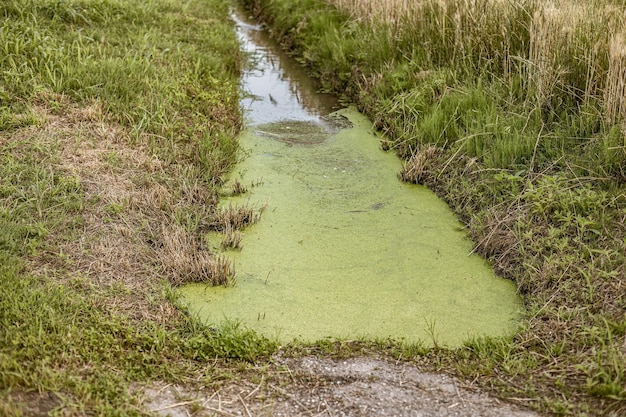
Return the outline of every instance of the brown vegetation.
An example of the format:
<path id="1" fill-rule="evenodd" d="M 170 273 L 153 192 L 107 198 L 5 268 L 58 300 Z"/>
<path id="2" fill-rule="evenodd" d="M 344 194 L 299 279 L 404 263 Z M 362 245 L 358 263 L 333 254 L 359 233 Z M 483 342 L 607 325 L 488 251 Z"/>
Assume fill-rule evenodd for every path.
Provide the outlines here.
<path id="1" fill-rule="evenodd" d="M 404 164 L 399 174 L 399 178 L 403 181 L 418 184 L 425 184 L 425 176 L 429 174 L 429 166 L 432 162 L 432 159 L 437 155 L 437 148 L 432 145 L 426 145 L 426 146 L 414 152 L 410 158 Z"/>
<path id="2" fill-rule="evenodd" d="M 168 303 L 163 303 L 156 309 L 151 304 L 149 294 L 159 286 L 163 278 L 175 286 L 190 282 L 203 282 L 213 285 L 231 285 L 234 281 L 234 270 L 227 259 L 212 254 L 204 245 L 201 233 L 201 224 L 183 223 L 185 219 L 208 218 L 210 210 L 214 210 L 216 198 L 209 185 L 187 180 L 184 171 L 185 167 L 162 159 L 152 153 L 146 144 L 139 144 L 131 148 L 127 146 L 128 134 L 125 129 L 107 121 L 103 116 L 98 103 L 94 102 L 89 106 L 82 108 L 67 104 L 62 114 L 40 107 L 36 112 L 41 122 L 38 126 L 25 129 L 10 138 L 14 141 L 35 142 L 44 147 L 58 148 L 59 158 L 52 168 L 73 177 L 84 192 L 88 204 L 84 207 L 81 224 L 73 234 L 73 239 L 62 242 L 51 242 L 59 237 L 50 234 L 51 247 L 58 245 L 63 257 L 42 251 L 32 264 L 32 272 L 43 275 L 62 267 L 69 273 L 56 276 L 62 279 L 74 279 L 89 275 L 89 281 L 84 283 L 91 291 L 104 291 L 115 289 L 116 296 L 109 298 L 111 308 L 131 311 L 139 318 L 156 320 L 167 324 L 168 316 L 180 314 Z"/>

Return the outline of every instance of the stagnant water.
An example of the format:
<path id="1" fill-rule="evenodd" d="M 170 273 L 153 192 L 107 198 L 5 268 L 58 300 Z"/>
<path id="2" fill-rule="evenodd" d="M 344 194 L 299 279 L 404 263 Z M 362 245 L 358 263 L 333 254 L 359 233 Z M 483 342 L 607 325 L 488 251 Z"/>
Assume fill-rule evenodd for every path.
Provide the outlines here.
<path id="1" fill-rule="evenodd" d="M 496 277 L 486 261 L 471 253 L 472 243 L 449 208 L 428 189 L 400 182 L 396 175 L 402 165 L 395 155 L 383 152 L 368 120 L 353 109 L 344 109 L 330 115 L 337 103 L 333 97 L 316 94 L 314 83 L 273 45 L 259 27 L 236 18 L 243 45 L 253 58 L 253 64 L 243 77 L 244 88 L 250 95 L 241 103 L 247 110 L 247 129 L 239 138 L 246 157 L 231 176 L 250 189 L 246 195 L 229 199 L 224 204 L 248 204 L 258 208 L 266 206 L 260 221 L 243 232 L 243 250 L 226 252 L 236 265 L 237 284 L 228 288 L 191 285 L 181 289 L 190 309 L 211 324 L 233 319 L 283 343 L 293 340 L 312 341 L 324 338 L 389 338 L 457 346 L 465 339 L 480 335 L 506 335 L 515 329 L 520 304 L 513 282 Z"/>

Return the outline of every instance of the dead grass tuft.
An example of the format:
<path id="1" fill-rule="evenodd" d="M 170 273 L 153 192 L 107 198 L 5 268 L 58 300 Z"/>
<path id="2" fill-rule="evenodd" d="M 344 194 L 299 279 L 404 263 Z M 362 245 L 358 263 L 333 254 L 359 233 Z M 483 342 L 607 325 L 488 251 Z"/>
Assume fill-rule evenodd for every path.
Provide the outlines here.
<path id="1" fill-rule="evenodd" d="M 215 286 L 221 285 L 226 286 L 234 284 L 234 269 L 226 258 L 212 256 L 207 250 L 203 249 L 201 244 L 196 237 L 192 236 L 179 225 L 162 225 L 161 235 L 162 246 L 157 249 L 158 260 L 169 281 L 174 285 L 181 285 L 187 283 L 205 283 Z"/>
<path id="2" fill-rule="evenodd" d="M 241 242 L 242 236 L 240 231 L 236 230 L 235 231 L 232 227 L 229 227 L 224 231 L 222 239 L 221 244 L 222 251 L 229 248 L 236 249 L 241 249 Z"/>
<path id="3" fill-rule="evenodd" d="M 231 187 L 231 191 L 233 196 L 236 196 L 247 193 L 247 189 L 239 180 L 235 180 L 232 184 Z"/>
<path id="4" fill-rule="evenodd" d="M 403 167 L 399 174 L 399 176 L 402 181 L 418 184 L 424 184 L 426 180 L 426 176 L 429 175 L 429 169 L 432 159 L 436 157 L 438 151 L 436 147 L 432 145 L 428 145 L 416 151 L 407 162 L 405 162 Z"/>
<path id="5" fill-rule="evenodd" d="M 515 225 L 519 218 L 522 214 L 521 210 L 512 208 L 506 211 L 499 207 L 492 210 L 487 210 L 481 218 L 473 218 L 469 228 L 471 232 L 472 238 L 476 243 L 473 251 L 488 259 L 492 260 L 494 269 L 498 275 L 504 276 L 516 266 L 519 261 L 515 251 L 516 251 L 519 241 L 515 233 Z"/>
<path id="6" fill-rule="evenodd" d="M 215 211 L 212 216 L 211 222 L 211 227 L 215 230 L 224 232 L 230 229 L 233 230 L 239 230 L 257 222 L 260 216 L 259 212 L 255 213 L 254 209 L 246 205 L 238 206 L 233 206 L 232 203 L 227 206 Z"/>

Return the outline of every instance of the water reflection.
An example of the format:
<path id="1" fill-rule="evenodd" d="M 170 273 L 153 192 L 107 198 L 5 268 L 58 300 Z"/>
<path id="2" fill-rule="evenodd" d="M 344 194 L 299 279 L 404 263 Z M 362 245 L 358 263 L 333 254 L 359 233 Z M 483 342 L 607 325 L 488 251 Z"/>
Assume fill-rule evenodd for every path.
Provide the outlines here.
<path id="1" fill-rule="evenodd" d="M 246 94 L 242 102 L 247 126 L 252 126 L 286 120 L 321 121 L 320 117 L 338 109 L 338 100 L 334 95 L 318 93 L 318 85 L 297 63 L 287 57 L 278 44 L 271 39 L 268 34 L 260 25 L 252 23 L 241 11 L 235 11 L 232 16 L 237 25 L 237 31 L 244 51 L 250 55 L 250 63 L 242 78 L 242 85 Z"/>

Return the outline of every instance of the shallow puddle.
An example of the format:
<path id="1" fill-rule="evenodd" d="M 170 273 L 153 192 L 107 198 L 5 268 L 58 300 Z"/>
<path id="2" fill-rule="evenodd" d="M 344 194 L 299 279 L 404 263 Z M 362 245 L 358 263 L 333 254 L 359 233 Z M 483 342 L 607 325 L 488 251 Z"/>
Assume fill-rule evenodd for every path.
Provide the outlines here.
<path id="1" fill-rule="evenodd" d="M 241 251 L 226 252 L 236 265 L 237 284 L 229 288 L 190 285 L 181 290 L 192 311 L 211 323 L 234 320 L 285 343 L 294 340 L 313 341 L 324 338 L 389 338 L 457 345 L 467 338 L 479 335 L 505 335 L 515 330 L 520 303 L 513 283 L 497 277 L 486 262 L 476 255 L 470 255 L 472 244 L 446 204 L 425 188 L 400 182 L 396 175 L 402 165 L 395 155 L 383 152 L 368 120 L 353 109 L 344 109 L 327 117 L 313 92 L 303 93 L 281 65 L 260 56 L 243 81 L 252 93 L 244 104 L 249 109 L 248 128 L 239 139 L 246 156 L 231 177 L 249 188 L 248 194 L 228 200 L 225 204 L 247 204 L 265 209 L 259 222 L 244 231 Z M 249 49 L 252 36 L 262 36 L 258 28 L 238 22 Z M 263 68 L 261 88 L 256 88 L 252 79 L 258 76 L 259 67 Z M 288 101 L 298 109 L 284 112 L 279 106 Z M 259 46 L 254 53 L 272 53 Z M 288 97 L 277 94 L 281 84 Z"/>

